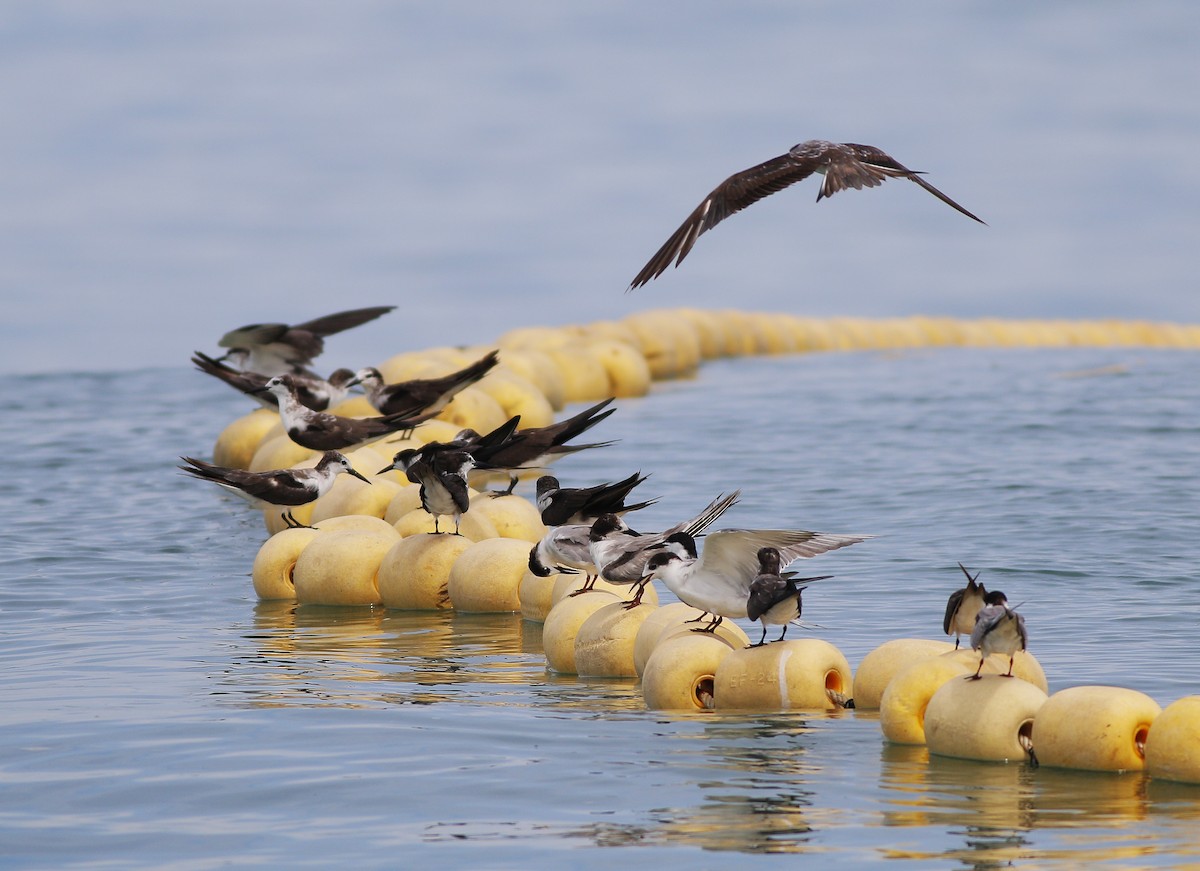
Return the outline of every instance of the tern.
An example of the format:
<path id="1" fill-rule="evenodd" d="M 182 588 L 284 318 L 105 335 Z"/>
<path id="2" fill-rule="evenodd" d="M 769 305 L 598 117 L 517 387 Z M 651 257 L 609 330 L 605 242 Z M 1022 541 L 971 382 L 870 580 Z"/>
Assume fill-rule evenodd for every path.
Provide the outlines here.
<path id="1" fill-rule="evenodd" d="M 588 449 L 609 446 L 614 442 L 606 442 L 572 445 L 565 444 L 612 414 L 616 409 L 602 410 L 615 400 L 610 398 L 585 409 L 574 416 L 547 426 L 516 430 L 507 440 L 483 449 L 473 447 L 472 452 L 481 467 L 507 472 L 510 486 L 494 495 L 510 495 L 515 488 L 520 471 L 541 468 L 564 455 Z M 479 438 L 473 430 L 467 429 L 460 432 L 456 438 L 470 440 Z"/>
<path id="2" fill-rule="evenodd" d="M 498 351 L 491 351 L 481 359 L 462 369 L 439 378 L 415 379 L 391 384 L 385 383 L 379 370 L 371 367 L 361 369 L 354 373 L 351 384 L 362 384 L 371 405 L 382 414 L 398 414 L 415 415 L 424 412 L 438 413 L 444 409 L 457 392 L 483 378 L 498 363 Z"/>
<path id="3" fill-rule="evenodd" d="M 340 312 L 295 325 L 277 323 L 251 324 L 228 332 L 218 342 L 219 347 L 231 349 L 226 358 L 242 360 L 245 369 L 269 376 L 300 372 L 310 365 L 313 359 L 323 351 L 325 337 L 371 321 L 393 310 L 396 306 L 378 306 Z"/>
<path id="4" fill-rule="evenodd" d="M 674 535 L 685 534 L 690 537 L 698 535 L 735 503 L 740 495 L 740 490 L 719 496 L 694 518 L 677 524 L 662 532 L 645 534 L 632 534 L 627 525 L 615 514 L 604 514 L 592 524 L 589 536 L 592 561 L 601 577 L 610 582 L 626 584 L 637 587 L 634 597 L 626 606 L 631 608 L 639 604 L 646 585 L 650 580 L 643 571 L 647 563 Z"/>
<path id="5" fill-rule="evenodd" d="M 338 368 L 326 380 L 312 374 L 298 373 L 291 374 L 297 390 L 297 399 L 305 406 L 316 411 L 324 411 L 343 400 L 354 382 L 355 373 L 348 369 Z M 234 368 L 197 350 L 191 359 L 199 370 L 213 376 L 272 410 L 278 410 L 278 399 L 273 395 L 262 390 L 270 377 L 259 373 Z"/>
<path id="6" fill-rule="evenodd" d="M 665 543 L 665 548 L 651 557 L 644 567 L 645 580 L 659 579 L 683 602 L 712 615 L 712 619 L 704 631 L 714 631 L 724 618 L 747 617 L 751 585 L 760 572 L 759 552 L 763 547 L 777 550 L 782 565 L 861 542 L 873 536 L 831 534 L 799 530 L 765 529 L 727 529 L 707 534 L 702 555 L 698 555 L 694 536 L 682 533 L 673 534 Z"/>
<path id="7" fill-rule="evenodd" d="M 338 450 L 378 440 L 392 434 L 409 430 L 428 418 L 427 414 L 411 417 L 393 415 L 371 418 L 349 418 L 309 409 L 300 402 L 294 377 L 286 374 L 272 377 L 259 389 L 273 394 L 278 401 L 281 420 L 290 438 L 298 444 L 314 450 Z"/>
<path id="8" fill-rule="evenodd" d="M 591 556 L 590 545 L 591 524 L 565 524 L 551 528 L 530 550 L 528 565 L 530 572 L 537 577 L 547 577 L 556 571 L 564 573 L 574 573 L 581 572 L 585 574 L 584 592 L 594 584 L 599 574 Z"/>
<path id="9" fill-rule="evenodd" d="M 541 476 L 536 483 L 536 503 L 543 523 L 550 527 L 571 524 L 590 524 L 603 514 L 610 513 L 619 515 L 655 504 L 657 498 L 626 506 L 625 500 L 633 488 L 645 481 L 648 476 L 643 476 L 638 472 L 618 482 L 602 484 L 584 488 L 563 488 L 556 477 L 549 475 Z"/>
<path id="10" fill-rule="evenodd" d="M 474 465 L 474 459 L 469 452 L 446 444 L 430 443 L 418 449 L 406 449 L 395 454 L 392 464 L 380 470 L 379 475 L 395 468 L 403 471 L 411 482 L 420 485 L 419 496 L 423 510 L 434 517 L 435 533 L 440 533 L 440 516 L 454 516 L 455 535 L 459 535 L 460 518 L 469 510 L 470 500 L 466 475 Z"/>
<path id="11" fill-rule="evenodd" d="M 778 625 L 782 627 L 778 642 L 783 640 L 789 624 L 802 615 L 802 593 L 807 587 L 807 583 L 830 578 L 832 575 L 800 578 L 781 575 L 781 556 L 779 550 L 773 547 L 763 547 L 758 550 L 759 573 L 750 584 L 747 605 L 747 615 L 750 620 L 760 621 L 763 627 L 761 640 L 751 647 L 764 646 L 768 625 Z"/>
<path id="12" fill-rule="evenodd" d="M 984 607 L 979 611 L 971 637 L 971 649 L 980 651 L 981 659 L 976 672 L 967 679 L 979 679 L 981 670 L 988 655 L 995 653 L 1008 654 L 1010 659 L 1009 670 L 1003 677 L 1013 677 L 1014 653 L 1026 650 L 1028 637 L 1023 616 L 1008 607 L 1005 593 L 995 590 L 986 594 Z"/>
<path id="13" fill-rule="evenodd" d="M 676 268 L 692 249 L 699 236 L 730 216 L 767 196 L 817 173 L 824 177 L 817 195 L 817 201 L 849 188 L 876 187 L 889 178 L 904 178 L 912 181 L 957 211 L 980 223 L 985 223 L 920 177 L 921 173 L 909 170 L 878 148 L 866 145 L 811 140 L 794 145 L 787 153 L 730 176 L 710 193 L 648 262 L 631 282 L 629 291 L 659 277 L 674 261 Z"/>
<path id="14" fill-rule="evenodd" d="M 211 481 L 260 508 L 288 506 L 281 516 L 288 527 L 306 527 L 291 515 L 290 508 L 306 504 L 317 499 L 331 488 L 337 476 L 344 472 L 370 484 L 369 480 L 354 469 L 348 459 L 338 451 L 326 451 L 313 468 L 301 468 L 254 472 L 214 465 L 191 457 L 180 457 L 189 466 L 179 466 L 181 470 L 197 478 Z"/>
<path id="15" fill-rule="evenodd" d="M 959 648 L 960 636 L 970 636 L 975 626 L 977 615 L 984 606 L 987 591 L 982 583 L 977 583 L 978 573 L 973 577 L 960 562 L 959 567 L 969 580 L 967 586 L 957 590 L 950 595 L 947 602 L 943 624 L 945 635 L 955 635 L 955 650 Z"/>

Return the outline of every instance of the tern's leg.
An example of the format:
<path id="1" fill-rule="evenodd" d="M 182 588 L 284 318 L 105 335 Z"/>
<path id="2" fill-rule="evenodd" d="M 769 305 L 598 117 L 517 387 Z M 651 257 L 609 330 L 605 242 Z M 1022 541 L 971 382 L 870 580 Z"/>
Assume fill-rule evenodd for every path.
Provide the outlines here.
<path id="1" fill-rule="evenodd" d="M 507 489 L 503 490 L 490 491 L 490 497 L 495 498 L 510 495 L 514 492 L 515 487 L 518 482 L 517 476 L 510 474 L 510 483 Z"/>
<path id="2" fill-rule="evenodd" d="M 972 680 L 977 680 L 981 678 L 981 670 L 985 661 L 985 656 L 981 651 L 981 657 L 980 662 L 978 667 L 976 673 L 967 677 L 967 679 Z"/>
<path id="3" fill-rule="evenodd" d="M 568 594 L 568 597 L 573 597 L 592 591 L 594 585 L 598 579 L 598 575 L 587 574 L 584 582 L 579 589 Z"/>
<path id="4" fill-rule="evenodd" d="M 639 606 L 646 587 L 646 583 L 644 582 L 637 585 L 636 593 L 633 599 L 625 603 L 624 607 L 626 611 Z"/>

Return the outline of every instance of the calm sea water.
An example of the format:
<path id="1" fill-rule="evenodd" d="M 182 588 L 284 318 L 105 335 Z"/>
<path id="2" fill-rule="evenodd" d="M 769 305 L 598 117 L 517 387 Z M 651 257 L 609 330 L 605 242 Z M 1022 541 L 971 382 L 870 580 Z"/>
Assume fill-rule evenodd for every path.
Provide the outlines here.
<path id="1" fill-rule="evenodd" d="M 674 715 L 644 711 L 636 683 L 547 674 L 537 626 L 512 615 L 472 616 L 257 604 L 247 574 L 264 534 L 258 514 L 173 470 L 178 454 L 203 454 L 245 403 L 191 370 L 177 369 L 33 377 L 0 385 L 0 423 L 8 470 L 0 517 L 0 866 L 16 868 L 412 867 L 609 867 L 614 863 L 676 867 L 794 867 L 798 856 L 845 867 L 952 868 L 1167 868 L 1200 864 L 1200 790 L 1127 776 L 1099 776 L 928 758 L 922 749 L 887 747 L 871 714 Z M 698 379 L 660 385 L 648 399 L 624 401 L 602 428 L 620 443 L 560 463 L 561 476 L 580 483 L 649 471 L 645 493 L 662 497 L 641 521 L 648 528 L 689 516 L 718 492 L 740 486 L 744 498 L 722 523 L 875 533 L 879 538 L 816 561 L 837 577 L 809 592 L 805 616 L 855 664 L 879 642 L 903 636 L 939 637 L 941 611 L 964 562 L 1022 606 L 1052 690 L 1089 682 L 1135 687 L 1164 704 L 1197 691 L 1196 527 L 1200 519 L 1200 384 L 1195 353 L 1125 350 L 953 350 L 815 355 L 707 363 Z"/>

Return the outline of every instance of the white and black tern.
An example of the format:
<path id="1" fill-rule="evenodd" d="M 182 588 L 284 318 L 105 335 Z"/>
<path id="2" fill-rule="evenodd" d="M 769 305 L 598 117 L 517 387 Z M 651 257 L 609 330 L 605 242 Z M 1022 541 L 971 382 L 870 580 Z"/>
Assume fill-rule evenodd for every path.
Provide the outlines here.
<path id="1" fill-rule="evenodd" d="M 741 491 L 735 491 L 731 494 L 719 496 L 694 518 L 679 523 L 662 532 L 633 535 L 622 519 L 614 514 L 601 515 L 593 524 L 589 536 L 592 561 L 601 577 L 609 582 L 629 585 L 636 588 L 634 597 L 626 606 L 633 607 L 640 603 L 646 585 L 651 580 L 644 572 L 647 563 L 674 535 L 683 534 L 693 537 L 697 536 L 737 501 Z"/>
<path id="2" fill-rule="evenodd" d="M 626 506 L 625 501 L 632 489 L 647 479 L 638 472 L 620 481 L 581 488 L 564 488 L 556 476 L 544 475 L 536 481 L 536 504 L 544 524 L 551 527 L 572 524 L 590 524 L 603 514 L 611 513 L 619 516 L 629 512 L 639 510 L 655 503 L 657 498 Z"/>
<path id="3" fill-rule="evenodd" d="M 498 351 L 491 351 L 481 359 L 462 369 L 439 378 L 415 379 L 394 383 L 385 383 L 379 370 L 372 367 L 364 368 L 355 373 L 350 384 L 361 384 L 371 405 L 383 414 L 395 414 L 416 415 L 425 412 L 437 413 L 443 410 L 458 392 L 483 378 L 498 363 Z"/>
<path id="4" fill-rule="evenodd" d="M 409 417 L 394 415 L 370 418 L 350 418 L 312 410 L 300 403 L 295 380 L 292 375 L 279 375 L 269 379 L 261 389 L 274 395 L 278 401 L 282 423 L 290 438 L 298 444 L 314 450 L 339 450 L 368 443 L 396 433 L 409 431 L 428 418 L 428 414 Z"/>
<path id="5" fill-rule="evenodd" d="M 798 530 L 766 529 L 728 529 L 706 534 L 703 554 L 698 554 L 695 538 L 684 533 L 673 534 L 665 543 L 664 548 L 650 558 L 644 569 L 646 581 L 658 579 L 683 602 L 713 616 L 705 631 L 714 631 L 724 618 L 747 617 L 750 586 L 760 572 L 758 553 L 763 548 L 772 548 L 778 551 L 782 565 L 868 540 L 873 536 L 832 534 Z"/>
<path id="6" fill-rule="evenodd" d="M 180 457 L 188 465 L 178 467 L 183 471 L 197 478 L 210 481 L 260 508 L 283 507 L 282 520 L 290 527 L 305 527 L 291 515 L 290 509 L 313 501 L 330 490 L 338 474 L 345 472 L 369 484 L 369 480 L 354 469 L 348 459 L 337 451 L 326 451 L 313 468 L 298 468 L 256 472 L 219 466 L 189 457 Z"/>

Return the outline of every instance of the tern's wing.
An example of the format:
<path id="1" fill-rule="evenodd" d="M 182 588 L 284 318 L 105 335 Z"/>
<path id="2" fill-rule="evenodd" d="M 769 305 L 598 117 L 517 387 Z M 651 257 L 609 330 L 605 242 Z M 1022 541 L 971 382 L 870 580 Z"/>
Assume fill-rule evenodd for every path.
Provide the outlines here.
<path id="1" fill-rule="evenodd" d="M 797 559 L 812 556 L 860 542 L 870 537 L 861 535 L 837 535 L 798 530 L 763 530 L 729 529 L 708 534 L 705 539 L 702 558 L 705 568 L 728 577 L 741 578 L 748 584 L 759 572 L 758 550 L 764 547 L 774 547 L 780 552 L 781 564 L 785 565 Z"/>
<path id="2" fill-rule="evenodd" d="M 700 235 L 730 216 L 763 198 L 808 177 L 818 168 L 818 162 L 812 159 L 798 159 L 789 152 L 732 175 L 711 191 L 645 265 L 631 283 L 630 290 L 643 285 L 662 274 L 673 262 L 678 266 L 691 250 Z"/>

